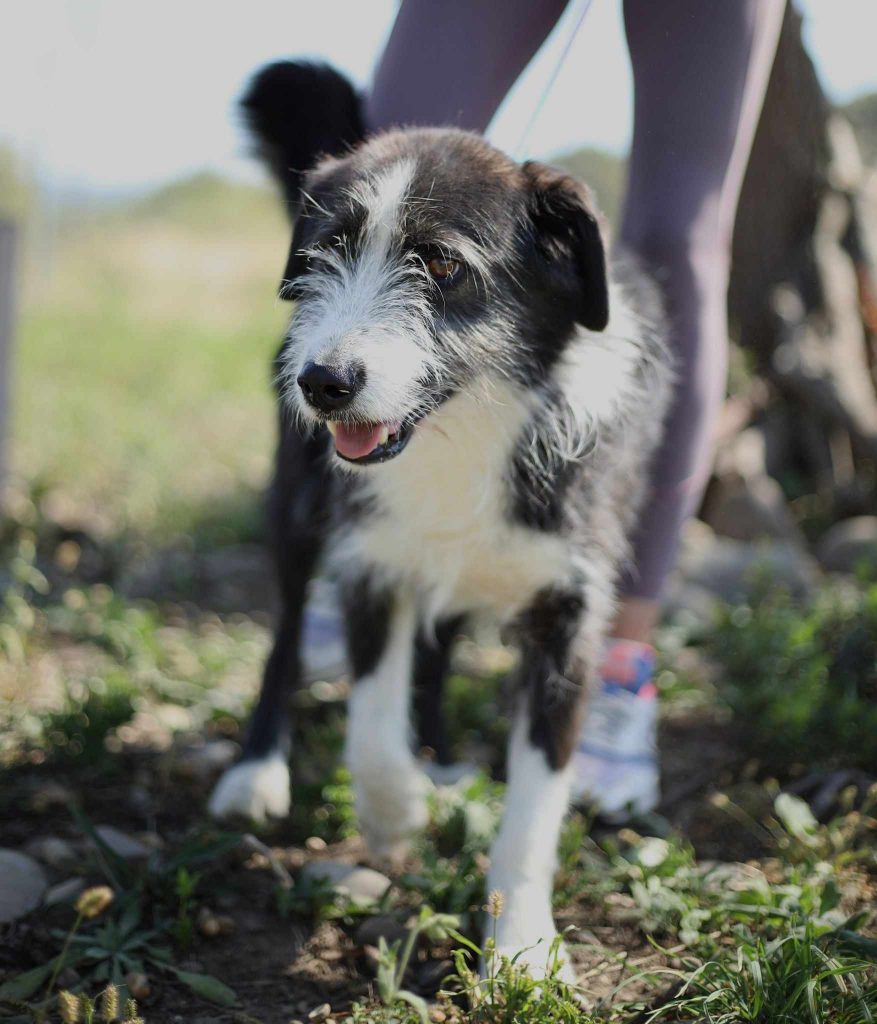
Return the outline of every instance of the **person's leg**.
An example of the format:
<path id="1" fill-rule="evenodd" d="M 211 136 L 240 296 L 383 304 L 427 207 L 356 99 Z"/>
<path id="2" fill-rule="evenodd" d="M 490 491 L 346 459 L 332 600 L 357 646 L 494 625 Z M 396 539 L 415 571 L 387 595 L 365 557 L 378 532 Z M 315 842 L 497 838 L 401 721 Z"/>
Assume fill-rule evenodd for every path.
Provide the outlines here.
<path id="1" fill-rule="evenodd" d="M 732 227 L 737 202 L 774 55 L 786 0 L 624 0 L 625 23 L 634 76 L 634 133 L 620 243 L 635 252 L 654 274 L 664 292 L 670 323 L 670 341 L 677 359 L 678 385 L 662 443 L 652 465 L 650 496 L 641 514 L 633 567 L 618 614 L 603 670 L 604 688 L 591 705 L 579 747 L 574 788 L 580 795 L 595 795 L 604 810 L 618 811 L 631 802 L 643 811 L 658 801 L 657 766 L 654 747 L 657 713 L 651 641 L 664 584 L 676 558 L 683 522 L 696 511 L 711 468 L 714 424 L 724 395 L 727 364 L 726 304 Z"/>
<path id="2" fill-rule="evenodd" d="M 642 514 L 633 574 L 626 592 L 632 601 L 629 617 L 637 639 L 647 639 L 649 628 L 648 604 L 657 602 L 675 558 L 681 524 L 696 510 L 711 467 L 714 424 L 725 392 L 727 361 L 726 308 L 731 236 L 737 201 L 774 56 L 785 0 L 642 0 L 624 0 L 625 24 L 634 77 L 634 132 L 620 241 L 638 254 L 662 286 L 670 319 L 670 341 L 676 357 L 679 380 L 663 441 L 653 463 L 650 499 Z"/>
<path id="3" fill-rule="evenodd" d="M 372 89 L 366 101 L 366 124 L 373 130 L 399 125 L 450 125 L 483 132 L 513 83 L 541 45 L 567 5 L 568 0 L 445 0 L 403 0 L 390 36 L 374 75 Z"/>

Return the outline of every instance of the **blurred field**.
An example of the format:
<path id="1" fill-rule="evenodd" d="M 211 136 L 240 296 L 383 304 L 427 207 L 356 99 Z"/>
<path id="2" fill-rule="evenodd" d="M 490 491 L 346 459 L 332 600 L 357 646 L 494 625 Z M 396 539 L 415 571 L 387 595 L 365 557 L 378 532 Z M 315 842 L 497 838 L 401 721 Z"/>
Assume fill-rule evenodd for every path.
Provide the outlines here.
<path id="1" fill-rule="evenodd" d="M 268 470 L 273 431 L 270 361 L 289 309 L 273 298 L 283 262 L 287 230 L 279 204 L 268 190 L 201 176 L 172 185 L 144 200 L 90 213 L 75 210 L 65 213 L 47 258 L 33 254 L 28 261 L 14 372 L 13 468 L 25 480 L 47 490 L 77 520 L 86 516 L 99 529 L 127 529 L 160 536 L 193 529 L 203 510 L 263 485 Z"/>

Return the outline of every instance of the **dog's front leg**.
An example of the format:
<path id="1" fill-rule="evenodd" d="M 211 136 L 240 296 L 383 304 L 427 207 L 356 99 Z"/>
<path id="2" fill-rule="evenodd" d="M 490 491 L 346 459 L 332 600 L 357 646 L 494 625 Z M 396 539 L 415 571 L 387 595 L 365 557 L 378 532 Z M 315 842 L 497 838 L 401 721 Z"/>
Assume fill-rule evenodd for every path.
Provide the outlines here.
<path id="1" fill-rule="evenodd" d="M 290 750 L 289 699 L 301 679 L 300 652 L 303 618 L 309 583 L 320 556 L 328 523 L 323 508 L 328 504 L 329 484 L 324 462 L 325 438 L 303 438 L 291 430 L 286 418 L 281 414 L 281 432 L 269 505 L 273 552 L 278 569 L 282 608 L 271 654 L 265 666 L 261 691 L 250 721 L 240 761 L 223 774 L 209 800 L 209 812 L 218 819 L 240 816 L 256 820 L 285 816 L 290 811 L 291 793 L 288 759 Z"/>
<path id="2" fill-rule="evenodd" d="M 411 749 L 410 708 L 417 617 L 414 602 L 397 592 L 376 589 L 362 580 L 345 593 L 350 655 L 354 676 L 347 727 L 346 760 L 353 777 L 359 823 L 373 855 L 394 858 L 404 853 L 409 838 L 427 823 L 426 795 L 431 784 L 417 764 Z"/>
<path id="3" fill-rule="evenodd" d="M 569 798 L 570 763 L 592 658 L 581 635 L 585 604 L 583 595 L 575 589 L 542 591 L 520 619 L 521 685 L 509 747 L 505 814 L 491 854 L 488 890 L 502 893 L 502 910 L 496 923 L 496 951 L 510 958 L 524 951 L 521 959 L 535 975 L 542 975 L 549 964 L 550 947 L 556 935 L 551 904 L 557 845 Z M 568 981 L 575 980 L 562 946 L 560 956 L 565 962 L 561 975 Z"/>

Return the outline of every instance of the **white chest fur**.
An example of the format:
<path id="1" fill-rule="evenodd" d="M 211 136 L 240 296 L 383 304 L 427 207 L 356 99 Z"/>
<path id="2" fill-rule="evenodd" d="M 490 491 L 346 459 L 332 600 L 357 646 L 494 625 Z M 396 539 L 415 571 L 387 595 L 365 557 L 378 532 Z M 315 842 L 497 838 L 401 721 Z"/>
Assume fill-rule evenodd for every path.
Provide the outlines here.
<path id="1" fill-rule="evenodd" d="M 503 383 L 479 394 L 458 394 L 422 422 L 405 451 L 394 461 L 364 471 L 378 508 L 351 529 L 347 523 L 333 545 L 337 570 L 342 572 L 362 569 L 413 585 L 428 617 L 457 612 L 482 610 L 502 620 L 515 612 L 538 590 L 569 575 L 569 555 L 562 539 L 512 524 L 508 512 L 508 473 L 513 451 L 532 409 L 526 395 Z"/>

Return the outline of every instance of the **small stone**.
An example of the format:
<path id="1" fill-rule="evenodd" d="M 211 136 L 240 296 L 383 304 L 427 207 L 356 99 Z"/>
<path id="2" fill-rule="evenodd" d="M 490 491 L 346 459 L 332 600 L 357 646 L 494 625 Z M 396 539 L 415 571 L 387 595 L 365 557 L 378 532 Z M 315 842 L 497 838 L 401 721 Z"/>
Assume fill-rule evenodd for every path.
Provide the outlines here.
<path id="1" fill-rule="evenodd" d="M 703 587 L 693 583 L 687 583 L 677 577 L 672 578 L 662 601 L 662 621 L 666 624 L 692 632 L 708 629 L 715 624 L 720 612 L 721 602 L 712 592 Z"/>
<path id="2" fill-rule="evenodd" d="M 48 881 L 40 865 L 31 857 L 18 851 L 0 848 L 0 923 L 8 923 L 24 916 L 39 905 L 48 887 Z"/>
<path id="3" fill-rule="evenodd" d="M 148 998 L 151 993 L 151 986 L 148 978 L 144 973 L 138 972 L 130 972 L 125 977 L 125 985 L 131 997 L 136 1000 L 142 1001 Z"/>
<path id="4" fill-rule="evenodd" d="M 330 1003 L 325 1003 L 318 1006 L 309 1012 L 308 1017 L 309 1020 L 318 1022 L 326 1020 L 330 1016 L 332 1011 Z"/>
<path id="5" fill-rule="evenodd" d="M 80 877 L 74 877 L 50 887 L 44 895 L 43 902 L 44 906 L 52 906 L 61 903 L 70 903 L 78 897 L 85 888 L 86 880 Z"/>
<path id="6" fill-rule="evenodd" d="M 211 781 L 234 762 L 239 752 L 239 745 L 229 739 L 219 738 L 196 745 L 191 745 L 175 752 L 172 770 L 177 776 L 206 783 Z"/>
<path id="7" fill-rule="evenodd" d="M 220 934 L 220 928 L 218 920 L 211 910 L 206 907 L 201 907 L 197 915 L 196 924 L 199 932 L 206 937 L 214 937 Z"/>
<path id="8" fill-rule="evenodd" d="M 380 959 L 381 955 L 378 947 L 371 945 L 363 945 L 363 954 L 366 960 L 373 970 L 377 970 L 380 963 Z"/>
<path id="9" fill-rule="evenodd" d="M 391 915 L 379 915 L 365 919 L 357 928 L 354 939 L 356 945 L 377 947 L 379 939 L 383 938 L 389 945 L 398 940 L 403 940 L 409 935 L 409 930 L 395 917 Z"/>
<path id="10" fill-rule="evenodd" d="M 106 845 L 116 854 L 126 860 L 138 860 L 147 858 L 151 851 L 145 844 L 110 825 L 98 825 L 95 830 Z"/>
<path id="11" fill-rule="evenodd" d="M 860 567 L 872 571 L 877 567 L 877 516 L 859 516 L 837 522 L 823 534 L 816 547 L 816 555 L 823 568 L 830 572 L 855 573 Z"/>
<path id="12" fill-rule="evenodd" d="M 759 590 L 765 582 L 772 586 L 781 585 L 787 587 L 795 598 L 807 597 L 818 580 L 818 567 L 806 551 L 794 544 L 782 541 L 765 541 L 753 544 L 716 536 L 705 523 L 694 521 L 685 528 L 679 566 L 679 575 L 684 582 L 701 587 L 727 602 L 746 600 Z"/>
<path id="13" fill-rule="evenodd" d="M 766 474 L 746 479 L 736 476 L 718 478 L 711 488 L 709 503 L 703 516 L 718 535 L 742 541 L 752 541 L 766 537 L 803 542 L 800 532 L 788 508 L 784 494 L 779 484 Z"/>
<path id="14" fill-rule="evenodd" d="M 429 960 L 415 968 L 418 989 L 425 995 L 431 996 L 438 992 L 446 978 L 454 973 L 454 964 L 448 959 L 441 960 Z"/>
<path id="15" fill-rule="evenodd" d="M 235 929 L 234 919 L 227 915 L 216 915 L 215 919 L 219 927 L 219 934 L 224 935 L 228 935 L 233 933 Z"/>
<path id="16" fill-rule="evenodd" d="M 36 813 L 44 813 L 51 808 L 66 805 L 73 799 L 74 795 L 72 790 L 55 781 L 50 781 L 42 784 L 33 791 L 30 798 L 30 806 Z"/>
<path id="17" fill-rule="evenodd" d="M 365 906 L 378 902 L 384 895 L 391 884 L 389 877 L 373 869 L 329 860 L 305 864 L 301 873 L 303 878 L 314 881 L 325 880 L 338 892 L 349 897 L 356 905 Z"/>
<path id="18" fill-rule="evenodd" d="M 24 848 L 25 852 L 50 867 L 58 869 L 68 866 L 77 860 L 77 853 L 71 843 L 59 837 L 48 836 L 34 839 L 28 842 Z"/>
<path id="19" fill-rule="evenodd" d="M 305 848 L 311 852 L 320 852 L 326 849 L 326 841 L 320 837 L 316 836 L 310 836 L 305 841 Z"/>
<path id="20" fill-rule="evenodd" d="M 69 966 L 61 970 L 56 980 L 56 988 L 61 989 L 69 989 L 79 984 L 81 978 L 77 971 Z"/>

